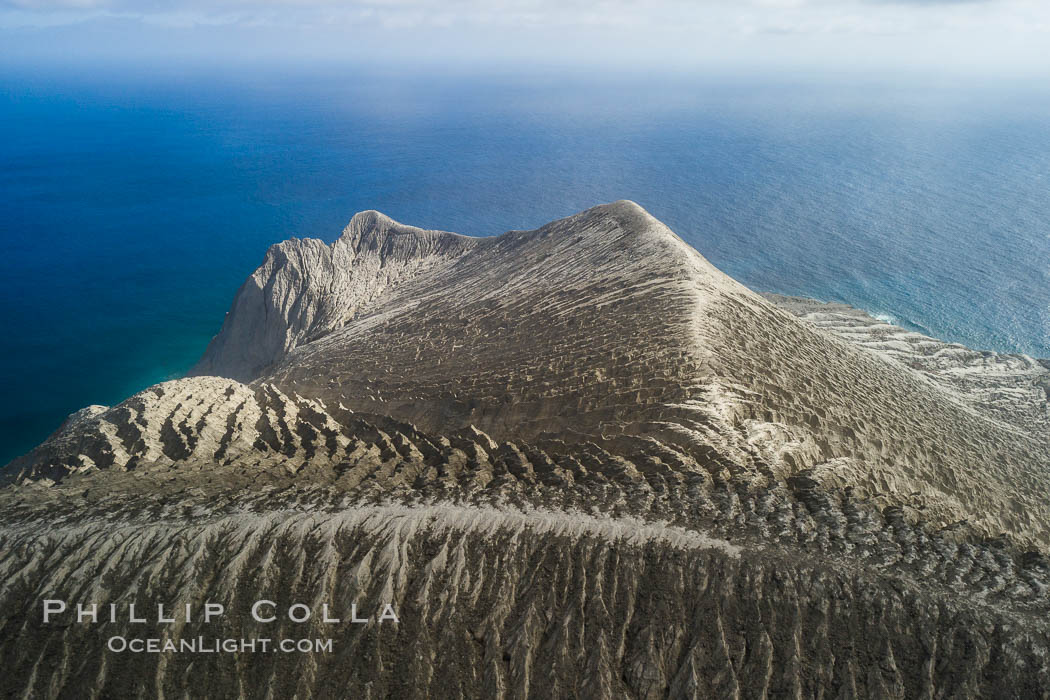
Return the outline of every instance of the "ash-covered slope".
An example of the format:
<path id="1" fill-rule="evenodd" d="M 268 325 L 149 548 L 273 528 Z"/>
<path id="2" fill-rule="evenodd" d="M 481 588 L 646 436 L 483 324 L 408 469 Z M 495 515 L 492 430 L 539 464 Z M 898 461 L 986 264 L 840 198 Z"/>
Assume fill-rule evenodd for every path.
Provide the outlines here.
<path id="1" fill-rule="evenodd" d="M 957 343 L 948 343 L 877 319 L 860 310 L 838 303 L 772 294 L 762 294 L 770 301 L 822 329 L 920 372 L 978 410 L 1015 425 L 1022 430 L 1040 436 L 1050 435 L 1050 359 L 1035 359 L 1026 355 L 973 350 Z"/>
<path id="2" fill-rule="evenodd" d="M 725 276 L 636 204 L 618 201 L 533 230 L 483 240 L 405 227 L 373 212 L 357 215 L 335 245 L 293 240 L 274 247 L 244 288 L 193 377 L 157 385 L 112 408 L 89 407 L 13 466 L 20 483 L 0 490 L 0 656 L 11 671 L 0 683 L 0 694 L 25 697 L 267 696 L 272 697 L 1046 697 L 1050 686 L 1048 440 L 1037 393 L 996 392 L 994 401 L 976 400 L 978 379 L 945 380 L 931 363 L 914 366 L 862 340 L 778 307 Z M 104 646 L 113 636 L 324 637 L 335 641 L 333 654 L 113 655 Z M 44 597 L 99 603 L 182 606 L 222 600 L 230 613 L 212 625 L 41 624 L 38 611 Z M 246 615 L 253 600 L 394 607 L 400 623 L 260 625 Z"/>
<path id="3" fill-rule="evenodd" d="M 1050 433 L 1042 426 L 1017 426 L 928 377 L 796 320 L 714 268 L 701 255 L 633 202 L 616 202 L 534 230 L 478 240 L 402 227 L 373 212 L 358 215 L 330 251 L 333 259 L 349 248 L 359 252 L 352 264 L 366 271 L 365 282 L 342 283 L 338 301 L 318 305 L 315 282 L 289 287 L 285 279 L 329 281 L 330 257 L 306 254 L 320 245 L 310 241 L 289 242 L 280 260 L 271 255 L 245 288 L 283 291 L 262 296 L 241 292 L 226 325 L 195 372 L 228 368 L 227 376 L 270 382 L 291 392 L 363 412 L 392 416 L 440 433 L 473 425 L 499 438 L 533 439 L 546 433 L 577 440 L 613 440 L 620 436 L 654 438 L 687 456 L 712 445 L 737 462 L 732 476 L 752 480 L 783 479 L 806 471 L 818 481 L 853 487 L 886 506 L 895 505 L 942 525 L 966 520 L 986 535 L 1008 534 L 1021 540 L 1049 544 Z M 311 320 L 312 342 L 290 342 L 263 377 L 242 360 L 243 339 L 286 307 Z M 303 337 L 299 324 L 270 329 L 275 338 Z M 352 269 L 339 279 L 357 279 Z"/>

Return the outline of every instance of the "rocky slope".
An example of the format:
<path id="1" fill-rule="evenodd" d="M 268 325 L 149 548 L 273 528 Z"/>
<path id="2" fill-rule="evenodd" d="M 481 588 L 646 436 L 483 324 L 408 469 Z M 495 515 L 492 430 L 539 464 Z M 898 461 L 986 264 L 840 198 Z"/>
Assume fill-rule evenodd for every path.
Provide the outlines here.
<path id="1" fill-rule="evenodd" d="M 244 380 L 253 379 L 291 350 L 339 327 L 365 311 L 379 296 L 423 273 L 434 275 L 482 240 L 444 232 L 431 232 L 399 224 L 375 211 L 356 215 L 332 247 L 316 239 L 290 240 L 271 246 L 261 267 L 239 289 L 221 333 L 212 341 L 195 370 L 198 374 L 227 376 Z"/>
<path id="2" fill-rule="evenodd" d="M 189 378 L 157 385 L 112 408 L 91 407 L 75 414 L 45 443 L 7 468 L 18 483 L 0 490 L 0 655 L 12 669 L 0 689 L 13 696 L 483 697 L 1037 697 L 1047 695 L 1050 446 L 1044 365 L 1027 357 L 976 353 L 881 326 L 849 308 L 756 294 L 728 278 L 637 205 L 620 201 L 532 230 L 483 240 L 405 227 L 373 211 L 357 215 L 335 245 L 295 240 L 276 245 L 239 293 L 221 331 Z M 334 640 L 334 652 L 284 655 L 115 654 L 104 647 L 114 634 L 325 637 Z M 38 615 L 43 597 L 126 604 L 225 602 L 231 614 L 211 625 L 43 624 Z M 401 622 L 260 625 L 238 603 L 262 598 L 279 603 L 394 604 Z"/>
<path id="3" fill-rule="evenodd" d="M 956 343 L 948 343 L 882 321 L 847 305 L 765 293 L 765 298 L 814 325 L 852 343 L 871 350 L 922 373 L 926 377 L 939 384 L 976 409 L 1037 435 L 1050 435 L 1050 360 L 1033 358 L 1023 355 L 974 350 Z"/>

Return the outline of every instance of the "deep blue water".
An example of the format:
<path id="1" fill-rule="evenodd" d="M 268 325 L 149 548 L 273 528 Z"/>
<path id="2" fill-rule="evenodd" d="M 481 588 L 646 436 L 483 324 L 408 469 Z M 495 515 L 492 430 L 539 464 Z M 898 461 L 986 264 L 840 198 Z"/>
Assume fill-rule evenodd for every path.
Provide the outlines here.
<path id="1" fill-rule="evenodd" d="M 0 300 L 4 312 L 0 348 L 0 463 L 40 442 L 70 412 L 90 403 L 114 404 L 135 391 L 188 370 L 218 328 L 239 284 L 259 264 L 268 245 L 294 235 L 334 240 L 354 212 L 372 207 L 410 224 L 480 235 L 533 227 L 604 201 L 632 198 L 663 220 L 720 268 L 754 288 L 844 301 L 941 337 L 976 347 L 1050 356 L 1050 99 L 1020 86 L 1001 88 L 838 82 L 799 84 L 701 79 L 450 78 L 361 75 L 348 70 L 344 74 L 222 77 L 163 75 L 103 79 L 0 73 Z"/>

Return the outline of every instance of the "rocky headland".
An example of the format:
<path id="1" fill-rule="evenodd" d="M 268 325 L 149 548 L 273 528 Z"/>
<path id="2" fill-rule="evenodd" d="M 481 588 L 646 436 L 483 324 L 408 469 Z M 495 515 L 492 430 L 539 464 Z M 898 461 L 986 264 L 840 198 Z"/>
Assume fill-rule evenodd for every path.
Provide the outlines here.
<path id="1" fill-rule="evenodd" d="M 531 231 L 480 239 L 404 226 L 374 211 L 357 214 L 335 244 L 293 239 L 274 246 L 238 293 L 221 329 L 189 377 L 156 385 L 115 406 L 81 409 L 39 448 L 7 465 L 8 486 L 0 490 L 0 655 L 7 669 L 0 691 L 11 697 L 870 697 L 1047 697 L 1050 599 L 1050 367 L 1045 360 L 971 350 L 894 327 L 843 305 L 755 293 L 726 276 L 635 203 L 617 201 Z M 331 637 L 334 651 L 322 654 L 118 654 L 105 649 L 113 634 L 144 635 L 131 622 L 42 624 L 39 610 L 43 599 L 199 606 L 219 599 L 232 611 L 218 622 L 144 628 L 167 635 Z M 278 603 L 393 604 L 400 622 L 259 624 L 238 603 L 262 598 Z"/>

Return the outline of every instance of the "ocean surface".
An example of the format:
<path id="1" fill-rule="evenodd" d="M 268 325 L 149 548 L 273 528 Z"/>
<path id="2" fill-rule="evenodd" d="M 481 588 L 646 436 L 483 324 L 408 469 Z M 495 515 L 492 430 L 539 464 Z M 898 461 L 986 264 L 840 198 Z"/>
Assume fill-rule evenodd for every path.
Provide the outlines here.
<path id="1" fill-rule="evenodd" d="M 628 197 L 644 205 L 723 270 L 753 288 L 845 302 L 931 335 L 979 348 L 1050 355 L 1050 96 L 1033 88 L 837 80 L 801 83 L 744 79 L 551 76 L 406 76 L 355 70 L 232 75 L 139 74 L 134 76 L 52 75 L 0 70 L 0 301 L 3 311 L 0 358 L 0 464 L 27 450 L 55 430 L 67 414 L 90 403 L 112 405 L 149 384 L 180 376 L 200 356 L 245 277 L 260 263 L 269 244 L 294 236 L 334 240 L 354 212 L 374 207 L 405 223 L 478 235 L 532 228 L 600 203 Z"/>

